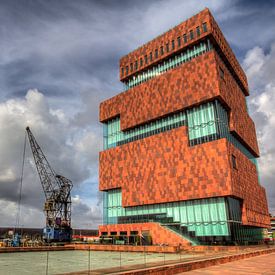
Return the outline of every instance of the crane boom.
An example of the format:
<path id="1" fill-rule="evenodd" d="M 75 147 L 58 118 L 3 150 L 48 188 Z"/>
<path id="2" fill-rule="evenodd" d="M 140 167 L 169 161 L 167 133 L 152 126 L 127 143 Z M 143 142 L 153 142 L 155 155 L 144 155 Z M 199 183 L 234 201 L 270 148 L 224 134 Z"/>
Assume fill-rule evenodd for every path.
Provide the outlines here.
<path id="1" fill-rule="evenodd" d="M 56 188 L 58 183 L 57 182 L 55 177 L 55 173 L 48 162 L 44 154 L 36 140 L 29 127 L 26 128 L 26 129 L 28 136 L 35 163 L 37 170 L 45 195 L 46 199 L 50 199 L 51 196 L 53 192 Z"/>
<path id="2" fill-rule="evenodd" d="M 26 128 L 32 152 L 37 170 L 43 189 L 46 199 L 44 209 L 46 216 L 46 226 L 44 229 L 44 239 L 49 242 L 50 241 L 70 241 L 71 237 L 71 196 L 72 182 L 64 176 L 58 175 L 55 172 L 51 167 L 42 150 L 36 140 L 29 127 Z"/>

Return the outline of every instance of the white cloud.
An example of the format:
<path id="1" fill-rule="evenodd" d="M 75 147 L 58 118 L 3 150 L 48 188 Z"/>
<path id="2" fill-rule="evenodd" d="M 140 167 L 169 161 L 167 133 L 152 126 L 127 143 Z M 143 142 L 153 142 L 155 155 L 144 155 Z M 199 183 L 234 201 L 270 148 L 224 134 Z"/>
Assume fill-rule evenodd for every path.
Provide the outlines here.
<path id="1" fill-rule="evenodd" d="M 21 205 L 19 224 L 16 224 L 17 215 L 18 211 L 18 204 L 15 202 L 3 200 L 0 200 L 0 208 L 1 226 L 9 227 L 13 228 L 14 226 L 25 227 L 25 228 L 32 227 L 39 227 L 37 228 L 44 226 L 45 220 L 44 214 L 38 209 L 32 208 L 27 206 Z M 42 209 L 42 204 L 41 207 Z"/>
<path id="2" fill-rule="evenodd" d="M 0 207 L 0 225 L 4 226 L 15 222 L 16 209 L 16 205 L 18 198 L 19 186 L 21 173 L 25 127 L 29 125 L 32 131 L 48 160 L 55 171 L 71 179 L 76 187 L 96 173 L 98 168 L 94 165 L 97 161 L 97 157 L 100 145 L 100 140 L 96 132 L 90 129 L 80 128 L 75 123 L 72 128 L 70 122 L 61 109 L 50 109 L 48 102 L 44 95 L 36 89 L 28 91 L 24 99 L 11 99 L 4 102 L 0 103 L 0 174 L 0 204 L 6 207 Z M 22 223 L 32 226 L 36 226 L 42 222 L 41 226 L 43 226 L 44 220 L 44 216 L 42 212 L 44 200 L 44 196 L 30 150 L 28 144 L 27 146 L 23 183 L 22 202 Z M 84 212 L 81 214 L 92 221 L 94 215 L 98 221 L 98 214 L 95 209 L 88 206 L 82 200 L 81 202 L 75 201 L 74 211 L 79 213 L 81 208 Z M 73 217 L 77 220 L 82 219 L 75 215 Z M 34 215 L 37 219 L 31 220 Z M 93 197 L 97 196 L 96 190 Z"/>
<path id="3" fill-rule="evenodd" d="M 0 182 L 2 181 L 11 182 L 16 180 L 16 176 L 14 171 L 10 168 L 8 168 L 4 170 L 3 168 L 1 175 L 0 176 Z"/>
<path id="4" fill-rule="evenodd" d="M 101 224 L 102 224 L 102 209 L 101 205 L 93 205 L 89 204 L 82 199 L 79 195 L 75 195 L 77 196 L 72 197 L 72 226 L 75 228 L 97 228 L 95 227 Z"/>
<path id="5" fill-rule="evenodd" d="M 275 81 L 274 77 L 275 71 L 275 42 L 271 48 L 270 52 L 265 54 L 262 48 L 256 47 L 248 51 L 244 60 L 243 65 L 248 77 L 252 95 L 250 101 L 250 106 L 252 111 L 251 115 L 255 119 L 256 123 L 257 134 L 260 146 L 261 156 L 259 163 L 260 165 L 260 172 L 262 183 L 266 188 L 269 203 L 270 211 L 275 214 L 275 181 L 274 183 L 275 170 L 274 166 L 275 160 L 275 145 L 274 141 L 275 133 Z"/>

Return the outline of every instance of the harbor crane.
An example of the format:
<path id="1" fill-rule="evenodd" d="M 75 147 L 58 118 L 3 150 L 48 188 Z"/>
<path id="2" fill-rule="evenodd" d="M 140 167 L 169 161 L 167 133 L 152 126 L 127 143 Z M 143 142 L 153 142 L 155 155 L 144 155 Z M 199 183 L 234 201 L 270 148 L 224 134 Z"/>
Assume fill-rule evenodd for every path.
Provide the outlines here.
<path id="1" fill-rule="evenodd" d="M 44 210 L 46 217 L 46 225 L 43 231 L 43 239 L 47 242 L 67 242 L 71 241 L 72 232 L 71 225 L 71 192 L 73 185 L 71 181 L 63 176 L 56 174 L 50 165 L 43 152 L 36 140 L 29 127 L 26 128 L 26 129 L 30 145 L 32 152 L 39 177 L 42 185 L 46 200 L 45 201 Z"/>

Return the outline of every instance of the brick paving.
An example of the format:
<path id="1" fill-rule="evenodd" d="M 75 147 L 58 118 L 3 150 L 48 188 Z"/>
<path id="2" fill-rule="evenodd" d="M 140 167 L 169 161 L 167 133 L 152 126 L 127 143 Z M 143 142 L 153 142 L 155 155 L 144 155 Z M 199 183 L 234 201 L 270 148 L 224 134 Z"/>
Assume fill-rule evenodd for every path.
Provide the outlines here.
<path id="1" fill-rule="evenodd" d="M 200 269 L 195 270 L 187 272 L 181 273 L 180 274 L 186 275 L 190 274 L 194 275 L 198 274 L 209 275 L 214 275 L 218 274 L 227 275 L 250 275 L 248 274 L 255 275 L 261 274 L 268 275 L 275 275 L 275 252 L 270 254 L 263 255 L 241 260 L 240 260 L 219 265 Z"/>

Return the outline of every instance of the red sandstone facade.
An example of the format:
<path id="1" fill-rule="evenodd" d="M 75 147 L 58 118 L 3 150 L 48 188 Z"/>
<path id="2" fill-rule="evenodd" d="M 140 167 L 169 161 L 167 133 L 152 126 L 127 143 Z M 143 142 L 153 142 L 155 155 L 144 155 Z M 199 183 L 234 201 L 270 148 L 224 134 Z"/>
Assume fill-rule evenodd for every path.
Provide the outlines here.
<path id="1" fill-rule="evenodd" d="M 122 132 L 177 112 L 183 110 L 189 109 L 217 99 L 227 111 L 229 131 L 255 158 L 259 157 L 259 151 L 254 123 L 247 111 L 245 97 L 249 95 L 248 86 L 246 76 L 209 10 L 205 9 L 198 14 L 125 56 L 120 59 L 120 80 L 126 82 L 134 76 L 189 47 L 207 38 L 213 44 L 213 49 L 123 92 L 112 98 L 100 103 L 100 120 L 103 124 L 115 117 L 120 117 L 120 128 Z M 189 146 L 188 139 L 188 126 L 183 126 L 153 135 L 102 151 L 99 157 L 99 190 L 104 191 L 121 188 L 122 200 L 122 207 L 130 207 L 218 197 L 232 197 L 241 201 L 241 219 L 242 225 L 257 227 L 268 227 L 269 220 L 265 189 L 259 184 L 256 166 L 243 153 L 224 137 L 194 146 Z M 129 224 L 105 225 L 100 227 L 100 232 L 127 231 L 129 236 L 131 230 L 141 231 L 150 230 L 154 243 L 187 243 L 184 239 L 153 223 L 142 223 L 140 224 Z M 178 37 L 183 40 L 184 34 L 189 35 L 190 31 L 194 31 L 194 38 L 180 44 L 176 44 Z M 155 58 L 155 50 L 167 45 L 171 45 L 170 50 Z M 208 30 L 199 34 L 195 31 L 205 23 Z M 236 160 L 238 166 L 233 169 L 232 154 Z M 150 62 L 150 52 L 154 56 Z M 174 41 L 174 49 L 171 48 L 172 41 Z M 144 59 L 147 55 L 147 65 Z"/>

